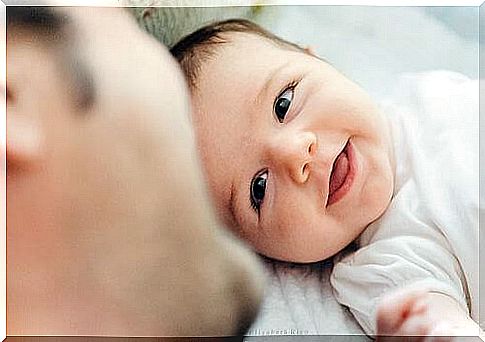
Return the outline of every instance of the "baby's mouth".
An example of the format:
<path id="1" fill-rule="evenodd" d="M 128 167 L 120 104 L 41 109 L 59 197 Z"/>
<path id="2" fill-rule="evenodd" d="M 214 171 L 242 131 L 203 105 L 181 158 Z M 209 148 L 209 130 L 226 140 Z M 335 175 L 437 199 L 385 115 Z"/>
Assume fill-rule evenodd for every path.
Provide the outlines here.
<path id="1" fill-rule="evenodd" d="M 330 176 L 329 185 L 329 190 L 327 204 L 326 206 L 329 206 L 334 203 L 341 199 L 347 192 L 351 184 L 349 175 L 351 170 L 351 163 L 349 153 L 350 139 L 349 139 L 342 150 L 337 156 L 333 164 Z"/>

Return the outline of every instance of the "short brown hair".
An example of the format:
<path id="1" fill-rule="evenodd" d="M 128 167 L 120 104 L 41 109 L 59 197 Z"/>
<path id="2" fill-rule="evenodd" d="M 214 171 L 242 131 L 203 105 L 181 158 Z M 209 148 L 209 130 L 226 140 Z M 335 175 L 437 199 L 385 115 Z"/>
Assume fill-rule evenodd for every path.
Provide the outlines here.
<path id="1" fill-rule="evenodd" d="M 202 63 L 214 56 L 214 47 L 220 44 L 228 43 L 230 40 L 223 36 L 228 33 L 236 33 L 234 32 L 246 33 L 260 36 L 282 48 L 307 53 L 307 50 L 294 43 L 285 40 L 275 35 L 256 24 L 246 19 L 231 19 L 217 22 L 206 25 L 183 38 L 170 49 L 171 54 L 178 60 L 191 90 L 196 87 L 196 79 L 200 70 Z"/>
<path id="2" fill-rule="evenodd" d="M 53 56 L 58 59 L 56 66 L 59 70 L 65 74 L 72 83 L 72 87 L 67 89 L 72 95 L 73 99 L 73 103 L 76 107 L 84 112 L 94 104 L 95 96 L 94 78 L 87 66 L 74 48 L 72 43 L 76 38 L 68 26 L 72 24 L 71 18 L 54 7 L 32 6 L 8 6 L 6 12 L 6 17 L 7 31 L 9 35 L 14 36 L 18 33 L 17 30 L 24 30 L 30 33 L 32 41 L 37 43 L 41 43 L 54 50 L 59 50 Z M 11 99 L 11 91 L 7 85 L 7 98 Z"/>

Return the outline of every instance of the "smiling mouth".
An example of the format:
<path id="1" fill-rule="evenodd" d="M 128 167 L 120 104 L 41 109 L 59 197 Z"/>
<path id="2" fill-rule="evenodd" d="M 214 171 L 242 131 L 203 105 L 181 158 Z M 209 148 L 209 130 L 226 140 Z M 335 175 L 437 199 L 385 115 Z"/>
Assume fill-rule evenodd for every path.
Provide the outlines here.
<path id="1" fill-rule="evenodd" d="M 346 144 L 333 163 L 329 181 L 329 190 L 327 202 L 327 207 L 337 202 L 346 195 L 352 186 L 355 175 L 355 164 L 353 147 L 349 139 Z"/>

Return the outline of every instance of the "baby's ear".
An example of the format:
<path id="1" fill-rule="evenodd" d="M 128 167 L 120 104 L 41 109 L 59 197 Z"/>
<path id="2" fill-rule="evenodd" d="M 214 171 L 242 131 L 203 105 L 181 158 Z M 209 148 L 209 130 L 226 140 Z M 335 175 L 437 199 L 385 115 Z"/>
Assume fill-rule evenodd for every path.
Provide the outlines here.
<path id="1" fill-rule="evenodd" d="M 7 87 L 7 100 L 6 131 L 6 148 L 7 166 L 15 169 L 20 168 L 24 169 L 30 167 L 40 157 L 41 145 L 41 130 L 39 124 L 32 115 L 26 113 L 22 113 L 19 109 L 16 102 L 15 96 Z"/>
<path id="2" fill-rule="evenodd" d="M 305 52 L 310 55 L 315 56 L 316 56 L 313 46 L 305 46 L 304 49 Z"/>

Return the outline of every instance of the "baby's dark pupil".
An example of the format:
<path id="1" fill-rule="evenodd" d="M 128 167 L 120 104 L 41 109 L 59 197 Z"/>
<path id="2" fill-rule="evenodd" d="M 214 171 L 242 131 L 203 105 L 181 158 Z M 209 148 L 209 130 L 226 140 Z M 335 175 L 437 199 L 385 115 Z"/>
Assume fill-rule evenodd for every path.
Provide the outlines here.
<path id="1" fill-rule="evenodd" d="M 265 193 L 266 183 L 266 179 L 261 177 L 258 177 L 254 185 L 253 192 L 254 198 L 259 201 L 261 201 L 264 199 Z"/>
<path id="2" fill-rule="evenodd" d="M 286 98 L 279 98 L 276 103 L 275 108 L 275 112 L 280 122 L 282 122 L 284 119 L 286 115 L 288 110 L 291 103 L 290 99 Z"/>

